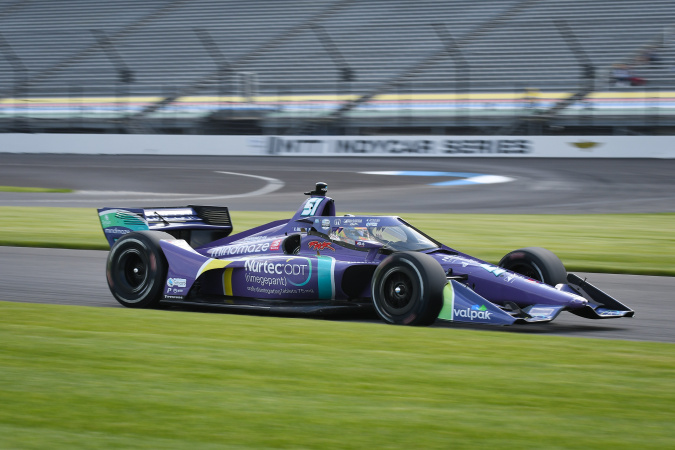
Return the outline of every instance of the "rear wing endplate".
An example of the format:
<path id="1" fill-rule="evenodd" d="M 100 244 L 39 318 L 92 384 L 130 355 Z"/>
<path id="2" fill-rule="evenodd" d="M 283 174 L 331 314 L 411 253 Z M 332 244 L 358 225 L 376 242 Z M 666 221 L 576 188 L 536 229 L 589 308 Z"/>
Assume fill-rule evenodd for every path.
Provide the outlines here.
<path id="1" fill-rule="evenodd" d="M 111 247 L 120 237 L 133 231 L 154 230 L 167 232 L 177 237 L 181 234 L 194 230 L 218 231 L 218 239 L 231 234 L 233 228 L 228 208 L 219 206 L 206 206 L 190 205 L 183 207 L 131 208 L 124 208 L 106 207 L 98 209 L 99 219 L 105 236 Z"/>

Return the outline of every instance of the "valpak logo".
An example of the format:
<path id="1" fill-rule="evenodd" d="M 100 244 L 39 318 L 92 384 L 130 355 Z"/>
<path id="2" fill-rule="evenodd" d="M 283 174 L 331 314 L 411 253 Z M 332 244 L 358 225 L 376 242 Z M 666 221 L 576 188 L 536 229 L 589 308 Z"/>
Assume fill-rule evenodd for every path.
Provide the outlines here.
<path id="1" fill-rule="evenodd" d="M 477 319 L 484 320 L 490 320 L 492 313 L 488 311 L 485 305 L 471 305 L 471 308 L 461 309 L 453 309 L 454 316 L 459 317 L 467 318 L 472 321 Z"/>

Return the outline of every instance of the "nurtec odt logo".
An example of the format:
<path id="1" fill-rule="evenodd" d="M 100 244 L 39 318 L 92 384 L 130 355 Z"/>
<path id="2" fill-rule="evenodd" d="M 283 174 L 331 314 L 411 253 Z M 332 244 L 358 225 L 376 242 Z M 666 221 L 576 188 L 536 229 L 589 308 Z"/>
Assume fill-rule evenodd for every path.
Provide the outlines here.
<path id="1" fill-rule="evenodd" d="M 485 320 L 491 320 L 491 312 L 486 309 L 488 308 L 484 305 L 471 305 L 471 307 L 464 309 L 454 309 L 454 315 L 458 317 L 469 318 L 467 319 L 474 320 L 478 319 Z"/>

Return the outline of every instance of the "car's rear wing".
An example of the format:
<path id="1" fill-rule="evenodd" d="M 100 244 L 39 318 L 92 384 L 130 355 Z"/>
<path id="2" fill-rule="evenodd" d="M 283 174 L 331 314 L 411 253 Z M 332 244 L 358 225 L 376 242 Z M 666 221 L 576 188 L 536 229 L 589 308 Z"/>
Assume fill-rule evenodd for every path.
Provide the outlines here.
<path id="1" fill-rule="evenodd" d="M 143 230 L 154 230 L 166 232 L 179 239 L 184 239 L 193 247 L 197 247 L 229 235 L 233 229 L 229 212 L 227 207 L 190 205 L 183 207 L 133 208 L 122 208 L 106 207 L 98 209 L 99 217 L 104 234 L 111 248 L 119 238 L 128 233 Z"/>

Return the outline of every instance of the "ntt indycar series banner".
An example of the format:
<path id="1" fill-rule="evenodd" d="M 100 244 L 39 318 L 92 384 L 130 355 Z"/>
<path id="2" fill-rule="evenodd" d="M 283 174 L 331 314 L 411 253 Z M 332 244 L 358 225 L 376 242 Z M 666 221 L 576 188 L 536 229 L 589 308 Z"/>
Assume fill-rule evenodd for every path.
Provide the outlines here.
<path id="1" fill-rule="evenodd" d="M 391 156 L 508 157 L 586 157 L 599 158 L 603 157 L 620 158 L 675 158 L 675 149 L 667 136 L 646 137 L 610 136 L 583 137 L 573 136 L 407 136 L 386 136 L 364 137 L 357 136 L 313 137 L 297 137 L 276 136 L 267 138 L 266 154 L 290 156 L 313 155 L 338 156 L 342 155 L 357 156 Z"/>
<path id="2" fill-rule="evenodd" d="M 352 156 L 481 157 L 625 158 L 675 158 L 675 147 L 672 143 L 672 136 L 263 136 L 117 135 L 107 135 L 103 140 L 100 135 L 74 134 L 58 134 L 0 133 L 0 146 L 2 152 L 15 153 L 172 155 L 255 156 L 271 155 L 288 156 Z"/>

